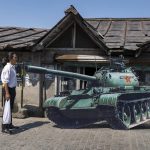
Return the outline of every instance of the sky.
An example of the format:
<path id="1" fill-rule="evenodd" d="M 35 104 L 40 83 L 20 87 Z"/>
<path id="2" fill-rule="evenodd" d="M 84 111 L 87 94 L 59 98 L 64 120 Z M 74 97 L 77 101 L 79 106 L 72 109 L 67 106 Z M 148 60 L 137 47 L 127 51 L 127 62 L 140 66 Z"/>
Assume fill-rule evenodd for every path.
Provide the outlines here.
<path id="1" fill-rule="evenodd" d="M 0 0 L 0 26 L 3 27 L 15 27 L 36 28 L 44 28 L 49 29 L 53 27 L 63 16 L 64 18 L 64 11 L 72 5 L 75 7 L 83 18 L 150 18 L 150 0 Z"/>

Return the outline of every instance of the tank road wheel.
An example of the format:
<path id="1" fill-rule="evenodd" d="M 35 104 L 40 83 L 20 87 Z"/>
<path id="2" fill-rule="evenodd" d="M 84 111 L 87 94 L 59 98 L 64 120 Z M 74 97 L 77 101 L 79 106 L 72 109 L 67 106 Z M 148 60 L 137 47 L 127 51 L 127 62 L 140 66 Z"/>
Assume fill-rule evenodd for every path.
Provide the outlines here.
<path id="1" fill-rule="evenodd" d="M 121 118 L 120 118 L 125 126 L 128 127 L 131 123 L 131 113 L 130 108 L 128 104 L 125 104 L 122 108 L 121 114 Z"/>
<path id="2" fill-rule="evenodd" d="M 145 101 L 146 102 L 142 102 L 141 105 L 141 118 L 143 121 L 147 119 L 147 111 L 148 113 L 147 108 L 147 102 Z"/>
<path id="3" fill-rule="evenodd" d="M 147 104 L 147 118 L 150 119 L 150 101 L 148 101 Z"/>
<path id="4" fill-rule="evenodd" d="M 141 112 L 140 105 L 137 103 L 136 102 L 133 106 L 134 122 L 135 121 L 137 123 L 139 123 L 141 119 Z"/>

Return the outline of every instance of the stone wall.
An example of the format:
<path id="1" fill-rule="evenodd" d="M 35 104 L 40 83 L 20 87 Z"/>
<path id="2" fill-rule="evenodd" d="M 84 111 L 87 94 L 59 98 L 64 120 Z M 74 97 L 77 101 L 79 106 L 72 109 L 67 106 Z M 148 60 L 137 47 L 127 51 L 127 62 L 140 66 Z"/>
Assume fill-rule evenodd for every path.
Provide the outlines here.
<path id="1" fill-rule="evenodd" d="M 29 111 L 33 111 L 29 114 L 35 115 L 34 116 L 38 114 L 40 115 L 42 113 L 40 109 L 39 111 L 40 101 L 44 101 L 45 99 L 55 95 L 56 93 L 55 78 L 56 80 L 55 76 L 47 75 L 45 75 L 45 80 L 43 79 L 43 75 L 36 74 L 32 73 L 27 73 L 25 77 L 23 88 L 23 107 L 24 107 L 31 110 Z M 18 61 L 19 63 L 24 62 L 29 65 L 37 66 L 41 66 L 47 68 L 54 69 L 55 66 L 54 61 L 54 53 L 49 51 L 37 52 L 28 52 L 18 51 L 16 53 L 18 57 Z M 18 109 L 18 113 L 21 110 L 25 111 L 21 107 L 21 98 L 22 88 L 22 84 L 19 78 L 18 79 L 18 85 L 16 89 L 16 94 L 17 92 L 16 99 L 16 107 L 14 108 Z M 0 59 L 2 59 L 8 53 L 4 52 L 0 52 Z M 2 113 L 2 108 L 0 103 L 0 113 L 1 111 Z M 43 92 L 41 92 L 41 90 L 42 88 L 39 88 L 43 86 Z M 1 103 L 1 92 L 0 93 L 0 101 Z M 2 66 L 0 69 L 1 70 L 2 70 Z M 43 97 L 43 99 L 40 98 Z"/>

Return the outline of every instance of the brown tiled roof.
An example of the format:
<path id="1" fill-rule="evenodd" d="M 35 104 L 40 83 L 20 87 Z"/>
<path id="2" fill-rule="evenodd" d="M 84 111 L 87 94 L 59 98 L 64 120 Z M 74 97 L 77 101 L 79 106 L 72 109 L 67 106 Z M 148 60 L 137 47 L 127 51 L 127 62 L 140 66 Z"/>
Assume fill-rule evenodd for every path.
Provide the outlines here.
<path id="1" fill-rule="evenodd" d="M 41 37 L 46 33 L 47 33 L 48 30 L 35 28 L 27 28 L 11 27 L 0 27 L 0 50 L 10 48 L 20 49 L 21 48 L 29 48 L 33 46 L 37 40 Z"/>
<path id="2" fill-rule="evenodd" d="M 78 20 L 82 22 L 83 27 L 85 27 L 85 29 L 89 29 L 96 41 L 100 41 L 101 44 L 106 45 L 106 49 L 115 50 L 134 50 L 132 51 L 139 49 L 139 47 L 145 47 L 150 45 L 150 18 L 87 18 L 83 19 L 79 14 Z M 71 13 L 68 11 L 63 19 L 50 30 L 45 29 L 31 28 L 8 27 L 0 27 L 0 50 L 8 48 L 21 49 L 21 48 L 30 49 L 33 45 L 38 43 L 44 39 L 46 37 L 50 37 L 47 35 L 52 31 L 62 22 L 66 20 L 66 17 L 68 17 L 67 13 Z M 60 30 L 58 30 L 55 33 L 59 34 Z M 49 38 L 47 39 L 50 40 Z"/>
<path id="3" fill-rule="evenodd" d="M 121 48 L 131 50 L 135 50 L 139 48 L 138 46 L 143 43 L 145 43 L 148 41 L 150 41 L 150 18 L 88 18 L 84 19 L 96 29 L 94 30 L 96 30 L 101 33 L 104 38 L 104 41 L 109 48 L 112 49 L 119 49 Z"/>

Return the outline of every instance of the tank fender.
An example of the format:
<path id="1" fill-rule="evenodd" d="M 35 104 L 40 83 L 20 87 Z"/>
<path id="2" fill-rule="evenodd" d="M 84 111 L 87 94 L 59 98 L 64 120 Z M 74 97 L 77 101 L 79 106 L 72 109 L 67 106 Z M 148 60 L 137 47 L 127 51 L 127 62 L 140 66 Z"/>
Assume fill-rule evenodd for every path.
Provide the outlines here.
<path id="1" fill-rule="evenodd" d="M 67 96 L 63 96 L 65 97 L 53 97 L 49 98 L 44 102 L 43 107 L 43 108 L 54 107 L 61 108 L 63 106 L 63 102 L 64 102 Z"/>
<path id="2" fill-rule="evenodd" d="M 122 94 L 119 93 L 115 94 L 117 93 L 113 94 L 105 94 L 101 95 L 98 101 L 98 104 L 101 105 L 107 105 L 116 107 L 118 99 L 118 97 Z"/>

